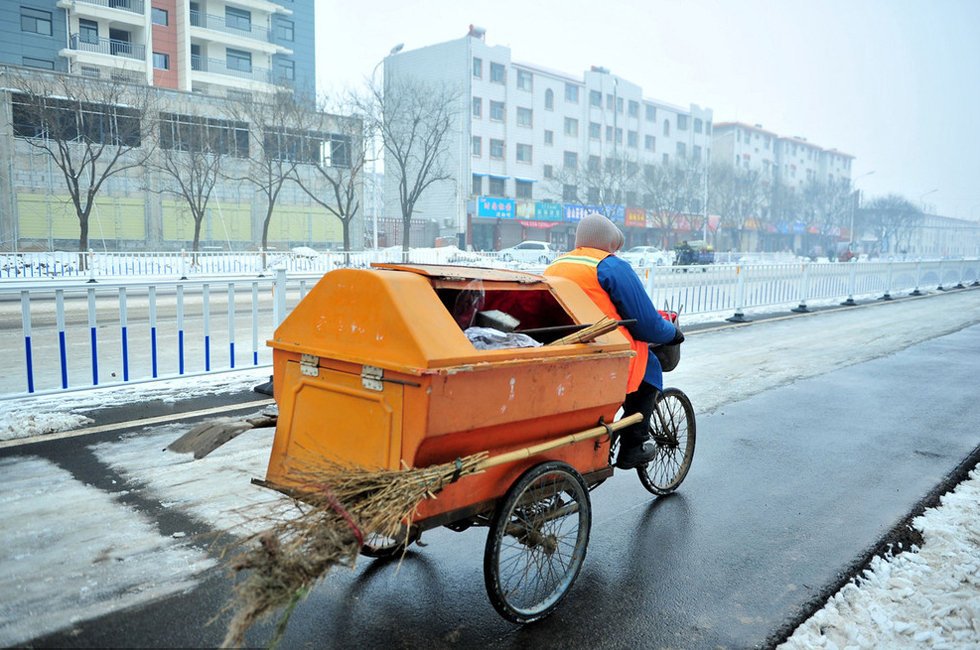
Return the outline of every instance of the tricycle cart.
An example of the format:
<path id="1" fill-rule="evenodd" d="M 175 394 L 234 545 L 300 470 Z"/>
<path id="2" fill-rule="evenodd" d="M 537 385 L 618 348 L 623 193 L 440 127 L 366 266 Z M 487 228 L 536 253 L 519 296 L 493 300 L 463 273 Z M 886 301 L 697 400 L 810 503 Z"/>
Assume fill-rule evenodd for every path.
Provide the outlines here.
<path id="1" fill-rule="evenodd" d="M 395 470 L 441 464 L 482 451 L 505 461 L 449 484 L 433 499 L 423 499 L 403 538 L 372 540 L 361 551 L 372 558 L 398 555 L 424 531 L 441 525 L 458 532 L 475 525 L 489 527 L 484 559 L 485 584 L 492 604 L 503 617 L 520 624 L 536 620 L 554 610 L 573 584 L 585 558 L 591 522 L 589 491 L 612 475 L 618 423 L 613 421 L 625 396 L 628 364 L 633 354 L 625 337 L 615 329 L 586 343 L 478 350 L 466 335 L 476 312 L 507 314 L 545 345 L 578 327 L 599 321 L 604 316 L 579 287 L 568 280 L 518 272 L 460 267 L 389 264 L 365 270 L 339 269 L 324 276 L 276 330 L 273 341 L 275 398 L 280 410 L 265 485 L 288 492 L 302 488 L 302 470 L 321 458 L 343 464 Z M 644 486 L 656 495 L 676 490 L 691 465 L 695 444 L 695 418 L 689 399 L 677 389 L 665 390 L 650 425 L 661 454 L 637 472 Z"/>

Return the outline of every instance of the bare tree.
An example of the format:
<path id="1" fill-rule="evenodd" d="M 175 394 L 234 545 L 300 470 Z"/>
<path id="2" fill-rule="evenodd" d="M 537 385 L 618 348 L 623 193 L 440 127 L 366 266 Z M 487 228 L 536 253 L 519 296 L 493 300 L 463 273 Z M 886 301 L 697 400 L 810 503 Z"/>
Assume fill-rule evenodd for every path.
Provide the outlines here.
<path id="1" fill-rule="evenodd" d="M 640 177 L 639 187 L 642 194 L 644 207 L 654 211 L 656 225 L 663 230 L 669 239 L 673 239 L 682 218 L 687 218 L 693 230 L 696 224 L 700 227 L 702 215 L 695 214 L 693 209 L 699 206 L 699 196 L 704 192 L 701 188 L 701 174 L 692 166 L 675 162 L 661 165 L 646 164 Z"/>
<path id="2" fill-rule="evenodd" d="M 864 229 L 873 233 L 879 241 L 880 252 L 900 252 L 908 247 L 912 236 L 917 228 L 921 226 L 924 217 L 920 208 L 904 197 L 894 194 L 873 199 L 860 209 L 859 214 Z"/>
<path id="3" fill-rule="evenodd" d="M 292 180 L 313 200 L 341 222 L 343 233 L 343 251 L 351 251 L 350 227 L 352 223 L 361 212 L 365 166 L 371 162 L 369 152 L 365 149 L 364 119 L 354 114 L 359 106 L 364 104 L 364 100 L 351 97 L 331 107 L 332 111 L 316 110 L 304 122 L 311 124 L 322 137 L 322 155 L 308 165 L 298 166 L 293 170 Z"/>
<path id="4" fill-rule="evenodd" d="M 586 205 L 608 217 L 621 216 L 623 207 L 635 192 L 639 175 L 639 165 L 636 160 L 628 156 L 617 154 L 603 158 L 592 156 L 575 166 L 563 167 L 556 169 L 550 183 L 553 193 L 567 201 Z M 564 188 L 574 189 L 574 195 Z"/>
<path id="5" fill-rule="evenodd" d="M 201 228 L 215 187 L 221 177 L 223 160 L 230 155 L 245 158 L 248 154 L 248 124 L 215 118 L 169 112 L 161 114 L 159 124 L 159 145 L 155 155 L 148 162 L 148 167 L 156 172 L 163 181 L 159 191 L 167 192 L 179 197 L 185 201 L 190 211 L 194 225 L 192 251 L 199 252 Z"/>
<path id="6" fill-rule="evenodd" d="M 267 249 L 269 228 L 277 201 L 284 186 L 295 174 L 298 165 L 315 162 L 321 155 L 321 135 L 310 130 L 308 121 L 313 113 L 308 106 L 301 104 L 292 91 L 261 95 L 245 95 L 229 104 L 228 112 L 233 121 L 248 124 L 248 163 L 245 167 L 245 173 L 228 173 L 227 178 L 254 185 L 265 200 L 265 213 L 262 224 L 261 245 L 263 250 Z"/>
<path id="7" fill-rule="evenodd" d="M 27 142 L 33 150 L 50 158 L 63 177 L 79 224 L 79 250 L 82 254 L 89 246 L 89 220 L 99 193 L 108 178 L 142 166 L 153 151 L 154 90 L 148 86 L 54 74 L 7 69 L 5 85 L 11 88 L 14 136 Z M 85 267 L 85 258 L 80 254 L 80 264 Z"/>
<path id="8" fill-rule="evenodd" d="M 385 157 L 385 174 L 397 183 L 398 200 L 402 221 L 402 248 L 404 257 L 408 253 L 411 220 L 417 203 L 424 192 L 437 183 L 452 181 L 453 173 L 446 163 L 453 141 L 453 129 L 459 128 L 461 90 L 454 86 L 433 83 L 410 77 L 398 77 L 385 80 L 384 87 L 374 85 L 370 87 L 369 103 L 362 103 L 360 112 L 370 120 L 372 129 L 381 135 Z"/>
<path id="9" fill-rule="evenodd" d="M 738 169 L 730 165 L 716 164 L 711 167 L 709 189 L 709 205 L 720 217 L 719 226 L 725 228 L 732 233 L 733 245 L 736 250 L 741 250 L 742 245 L 741 236 L 750 219 L 760 220 L 765 203 L 766 187 L 761 175 L 757 171 Z"/>

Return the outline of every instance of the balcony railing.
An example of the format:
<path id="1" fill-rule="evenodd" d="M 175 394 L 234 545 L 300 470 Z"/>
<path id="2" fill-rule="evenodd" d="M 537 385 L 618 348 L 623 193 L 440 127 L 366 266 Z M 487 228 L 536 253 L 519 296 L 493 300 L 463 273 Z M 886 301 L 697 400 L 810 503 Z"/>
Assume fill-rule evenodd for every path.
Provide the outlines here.
<path id="1" fill-rule="evenodd" d="M 72 34 L 70 40 L 70 49 L 74 50 L 98 53 L 140 60 L 145 60 L 145 45 L 118 40 L 103 38 L 80 38 L 79 34 Z"/>
<path id="2" fill-rule="evenodd" d="M 191 10 L 190 15 L 191 25 L 239 36 L 270 42 L 270 29 L 255 25 L 252 21 L 240 19 L 228 20 L 224 17 Z"/>
<path id="3" fill-rule="evenodd" d="M 225 60 L 210 58 L 206 58 L 200 55 L 191 55 L 191 64 L 192 70 L 237 77 L 267 83 L 272 83 L 272 75 L 269 69 L 253 67 L 249 69 L 244 69 L 229 67 Z"/>
<path id="4" fill-rule="evenodd" d="M 83 4 L 89 4 L 132 12 L 138 14 L 144 14 L 144 0 L 76 0 Z"/>

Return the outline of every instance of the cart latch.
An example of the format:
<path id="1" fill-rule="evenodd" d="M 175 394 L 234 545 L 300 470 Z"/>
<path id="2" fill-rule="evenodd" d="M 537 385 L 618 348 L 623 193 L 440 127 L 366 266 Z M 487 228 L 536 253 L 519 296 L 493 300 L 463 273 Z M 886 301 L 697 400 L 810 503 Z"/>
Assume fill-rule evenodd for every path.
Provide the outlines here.
<path id="1" fill-rule="evenodd" d="M 361 380 L 362 378 L 362 386 L 366 389 L 376 391 L 383 391 L 383 385 L 382 381 L 383 377 L 383 369 L 378 367 L 364 365 L 362 369 Z"/>
<path id="2" fill-rule="evenodd" d="M 319 357 L 314 355 L 304 353 L 301 355 L 300 366 L 301 374 L 305 376 L 318 377 L 319 371 Z"/>

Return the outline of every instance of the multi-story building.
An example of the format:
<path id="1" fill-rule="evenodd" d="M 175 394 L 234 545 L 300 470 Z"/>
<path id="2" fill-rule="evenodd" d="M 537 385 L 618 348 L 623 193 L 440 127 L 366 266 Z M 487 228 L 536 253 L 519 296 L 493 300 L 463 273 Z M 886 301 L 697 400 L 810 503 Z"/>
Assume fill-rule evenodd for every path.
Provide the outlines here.
<path id="1" fill-rule="evenodd" d="M 24 0 L 0 5 L 0 63 L 96 77 L 146 83 L 156 86 L 221 96 L 230 91 L 255 93 L 270 92 L 283 83 L 313 95 L 315 78 L 313 1 L 215 0 Z"/>
<path id="2" fill-rule="evenodd" d="M 207 248 L 254 249 L 261 241 L 267 201 L 254 185 L 240 180 L 249 176 L 249 163 L 266 155 L 261 144 L 269 126 L 243 110 L 242 96 L 257 97 L 287 88 L 312 96 L 315 83 L 313 1 L 217 0 L 25 0 L 17 3 L 0 3 L 0 174 L 0 241 L 5 249 L 70 249 L 78 243 L 79 225 L 64 178 L 51 157 L 30 144 L 29 139 L 48 136 L 33 127 L 17 84 L 26 79 L 58 87 L 58 80 L 86 76 L 123 89 L 112 97 L 125 98 L 125 89 L 153 85 L 152 114 L 144 115 L 140 137 L 160 155 L 188 148 L 182 139 L 205 133 L 223 154 L 222 175 L 217 181 L 202 225 L 201 244 Z M 91 245 L 102 249 L 177 249 L 188 246 L 193 236 L 193 223 L 185 199 L 166 190 L 167 178 L 147 164 L 110 176 L 99 189 L 90 218 Z M 300 245 L 340 247 L 343 239 L 341 223 L 290 181 L 279 195 L 269 229 L 269 244 L 279 249 Z M 321 121 L 322 132 L 304 134 L 301 138 L 318 144 L 299 148 L 307 156 L 346 152 L 360 145 L 356 124 L 336 115 Z M 112 115 L 119 106 L 103 107 L 97 90 L 81 103 L 95 114 Z M 363 245 L 362 217 L 351 223 L 353 247 Z M 111 145 L 112 130 L 93 135 Z M 334 155 L 332 164 L 345 165 L 346 155 Z"/>
<path id="3" fill-rule="evenodd" d="M 459 235 L 460 242 L 478 249 L 496 249 L 527 239 L 546 239 L 564 248 L 574 241 L 575 223 L 596 200 L 589 188 L 571 186 L 576 170 L 605 165 L 608 158 L 638 166 L 710 159 L 712 111 L 693 104 L 685 108 L 650 98 L 642 87 L 597 66 L 578 76 L 512 60 L 511 48 L 486 44 L 484 31 L 472 26 L 467 37 L 389 56 L 385 60 L 386 80 L 408 77 L 455 86 L 463 95 L 444 166 L 451 171 L 452 181 L 434 185 L 418 204 L 418 215 L 436 223 L 443 237 Z M 647 224 L 639 192 L 625 190 L 606 212 L 630 229 L 644 230 Z M 397 209 L 396 178 L 390 173 L 386 175 L 386 206 L 390 214 Z"/>
<path id="4" fill-rule="evenodd" d="M 850 180 L 853 156 L 838 151 L 817 146 L 800 137 L 784 137 L 763 128 L 760 124 L 752 125 L 736 122 L 715 123 L 713 135 L 714 162 L 728 162 L 738 169 L 752 170 L 760 174 L 762 178 L 771 181 L 778 180 L 786 186 L 795 190 L 802 189 L 808 182 L 837 183 Z"/>

